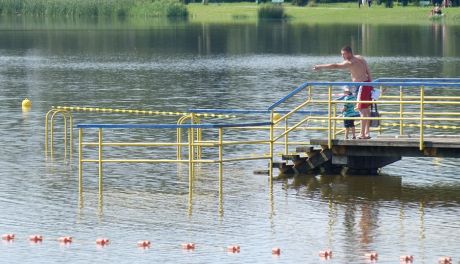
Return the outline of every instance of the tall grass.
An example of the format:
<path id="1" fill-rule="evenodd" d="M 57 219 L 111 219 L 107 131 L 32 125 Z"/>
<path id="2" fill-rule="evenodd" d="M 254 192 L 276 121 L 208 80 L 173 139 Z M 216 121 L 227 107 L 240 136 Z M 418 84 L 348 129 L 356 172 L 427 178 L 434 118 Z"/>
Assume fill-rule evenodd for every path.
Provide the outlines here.
<path id="1" fill-rule="evenodd" d="M 258 9 L 258 18 L 261 19 L 280 19 L 285 18 L 285 11 L 283 6 L 278 4 L 263 4 L 265 5 L 261 5 Z"/>
<path id="2" fill-rule="evenodd" d="M 176 16 L 188 16 L 187 7 L 178 0 L 0 0 L 0 14 L 17 15 L 50 16 L 59 17 L 57 16 L 76 17 L 123 17 L 132 15 L 134 16 L 138 14 L 140 10 L 148 10 L 149 13 L 153 13 L 157 16 L 162 17 L 167 16 L 171 17 Z"/>
<path id="3" fill-rule="evenodd" d="M 136 16 L 153 17 L 187 17 L 189 13 L 186 6 L 178 0 L 144 0 L 137 3 L 135 7 L 133 12 Z"/>

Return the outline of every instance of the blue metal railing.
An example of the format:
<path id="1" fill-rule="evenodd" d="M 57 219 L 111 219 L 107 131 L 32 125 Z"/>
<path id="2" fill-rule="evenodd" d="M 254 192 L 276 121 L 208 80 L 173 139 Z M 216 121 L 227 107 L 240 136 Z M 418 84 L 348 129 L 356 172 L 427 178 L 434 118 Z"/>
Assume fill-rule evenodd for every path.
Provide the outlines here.
<path id="1" fill-rule="evenodd" d="M 215 113 L 226 114 L 270 114 L 271 112 L 270 110 L 266 109 L 188 109 L 189 112 L 194 113 L 212 113 L 217 114 Z M 300 110 L 295 113 L 306 115 L 311 114 L 324 114 L 328 113 L 326 111 L 314 110 Z M 291 111 L 289 110 L 277 110 L 277 113 L 281 114 L 285 114 Z"/>
<path id="2" fill-rule="evenodd" d="M 208 128 L 217 128 L 240 127 L 265 126 L 272 124 L 269 122 L 255 122 L 257 123 L 252 123 L 220 124 L 79 124 L 75 126 L 78 128 L 100 128 L 123 129 L 167 129 L 188 128 L 198 129 L 201 128 L 203 129 Z"/>
<path id="3" fill-rule="evenodd" d="M 391 78 L 386 77 L 382 78 L 379 78 L 373 81 L 376 82 L 423 82 L 428 81 L 431 83 L 460 83 L 460 78 Z"/>
<path id="4" fill-rule="evenodd" d="M 83 163 L 98 163 L 98 178 L 99 200 L 102 201 L 103 183 L 103 164 L 108 162 L 117 163 L 182 163 L 186 162 L 189 166 L 189 194 L 192 193 L 193 180 L 195 172 L 194 165 L 198 163 L 215 163 L 219 164 L 219 197 L 222 197 L 223 183 L 223 163 L 247 160 L 270 160 L 270 167 L 273 163 L 273 159 L 272 152 L 269 157 L 265 154 L 224 158 L 223 151 L 224 146 L 230 145 L 247 144 L 261 144 L 265 145 L 268 143 L 266 139 L 260 140 L 246 140 L 224 141 L 224 128 L 235 128 L 261 126 L 273 126 L 272 122 L 254 122 L 250 123 L 228 123 L 206 124 L 79 124 L 76 126 L 79 130 L 79 170 L 78 174 L 79 190 L 80 196 L 83 191 Z M 180 143 L 179 140 L 175 143 L 171 142 L 104 142 L 103 129 L 180 129 L 178 128 L 188 129 L 188 143 Z M 188 145 L 188 159 L 176 158 L 177 159 L 167 158 L 156 159 L 148 158 L 106 158 L 103 154 L 106 146 L 117 147 L 177 147 L 184 145 Z M 200 130 L 203 129 L 218 129 L 218 139 L 202 141 L 200 137 L 196 142 L 194 129 Z M 213 147 L 218 149 L 217 159 L 203 159 L 201 156 L 201 147 Z M 97 142 L 83 142 L 83 129 L 98 129 Z M 97 146 L 97 158 L 89 158 L 83 155 L 83 146 Z M 272 171 L 270 171 L 270 180 L 272 180 Z M 178 134 L 178 138 L 182 135 Z"/>
<path id="5" fill-rule="evenodd" d="M 287 117 L 310 104 L 326 104 L 328 108 L 327 118 L 328 144 L 329 149 L 332 145 L 332 140 L 336 135 L 336 120 L 344 120 L 347 118 L 341 117 L 336 117 L 336 107 L 337 99 L 332 99 L 332 88 L 339 86 L 372 86 L 381 88 L 386 87 L 399 87 L 399 101 L 387 100 L 379 100 L 378 103 L 387 104 L 399 104 L 399 117 L 374 117 L 366 119 L 362 117 L 352 119 L 375 120 L 399 120 L 400 132 L 402 136 L 404 123 L 403 122 L 408 120 L 417 121 L 420 132 L 419 135 L 420 150 L 424 150 L 424 130 L 426 121 L 460 121 L 460 119 L 452 116 L 457 116 L 458 112 L 445 112 L 446 117 L 442 118 L 436 117 L 427 117 L 426 114 L 434 114 L 432 113 L 426 113 L 425 104 L 450 105 L 459 105 L 458 96 L 450 96 L 445 97 L 439 96 L 433 96 L 425 97 L 425 88 L 429 87 L 433 88 L 438 87 L 446 88 L 451 87 L 457 88 L 460 87 L 460 78 L 382 78 L 372 82 L 306 82 L 270 106 L 267 110 L 272 111 L 271 120 L 275 124 L 283 120 L 287 120 Z M 275 121 L 274 118 L 274 109 L 291 98 L 296 95 L 306 89 L 309 96 L 304 102 L 294 108 L 289 113 Z M 411 100 L 407 101 L 402 92 L 402 87 L 415 88 L 420 88 L 419 100 L 415 101 Z M 312 87 L 325 87 L 328 95 L 328 100 L 314 100 L 312 96 L 317 95 L 312 92 Z M 403 109 L 403 105 L 419 105 L 419 112 L 415 113 L 416 117 L 406 117 Z M 287 134 L 300 125 L 311 118 L 307 117 L 288 129 L 286 124 L 286 131 L 277 137 L 271 136 L 271 140 L 275 141 L 284 136 L 287 143 Z M 435 100 L 444 98 L 444 101 L 425 101 L 429 98 Z M 361 101 L 367 103 L 372 103 L 369 101 Z"/>
<path id="6" fill-rule="evenodd" d="M 360 86 L 364 85 L 369 86 L 383 86 L 381 85 L 390 86 L 418 87 L 422 86 L 429 87 L 460 87 L 460 83 L 458 80 L 452 83 L 436 81 L 430 82 L 420 82 L 400 81 L 396 82 L 384 81 L 382 77 L 379 81 L 369 82 L 306 82 L 301 85 L 285 96 L 270 106 L 267 110 L 272 110 L 284 102 L 309 86 Z"/>

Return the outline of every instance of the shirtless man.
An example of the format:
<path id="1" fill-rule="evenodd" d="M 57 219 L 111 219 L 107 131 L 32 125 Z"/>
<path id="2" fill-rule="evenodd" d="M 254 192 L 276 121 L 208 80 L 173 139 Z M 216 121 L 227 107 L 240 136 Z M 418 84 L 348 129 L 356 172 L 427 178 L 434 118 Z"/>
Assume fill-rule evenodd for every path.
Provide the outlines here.
<path id="1" fill-rule="evenodd" d="M 359 55 L 354 55 L 350 46 L 346 46 L 341 49 L 341 54 L 344 60 L 343 62 L 339 63 L 316 65 L 313 68 L 313 70 L 331 69 L 347 69 L 350 71 L 352 82 L 371 82 L 372 80 L 371 74 L 367 63 L 363 57 Z M 371 101 L 372 86 L 360 86 L 358 90 L 357 99 L 359 101 Z M 370 139 L 369 130 L 370 120 L 366 119 L 361 121 L 361 126 L 360 139 Z M 360 113 L 360 117 L 369 117 L 371 112 L 369 103 L 358 103 L 357 108 Z"/>

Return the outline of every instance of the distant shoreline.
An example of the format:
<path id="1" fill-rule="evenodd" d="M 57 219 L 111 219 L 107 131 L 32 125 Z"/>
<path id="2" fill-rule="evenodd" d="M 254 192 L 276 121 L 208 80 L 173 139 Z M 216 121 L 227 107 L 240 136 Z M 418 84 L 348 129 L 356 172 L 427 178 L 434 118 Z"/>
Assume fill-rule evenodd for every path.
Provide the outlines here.
<path id="1" fill-rule="evenodd" d="M 318 23 L 323 24 L 327 23 L 332 24 L 342 23 L 349 24 L 391 24 L 396 25 L 431 24 L 434 22 L 428 17 L 432 6 L 421 7 L 415 6 L 401 7 L 395 2 L 393 8 L 385 8 L 383 3 L 382 5 L 373 4 L 370 9 L 366 6 L 358 7 L 358 3 L 318 4 L 313 7 L 306 6 L 304 7 L 295 6 L 289 3 L 283 4 L 287 15 L 287 20 L 291 23 L 304 23 L 313 24 Z M 188 10 L 190 15 L 189 20 L 194 22 L 225 23 L 238 23 L 257 22 L 257 9 L 259 5 L 254 3 L 243 2 L 239 3 L 209 3 L 207 6 L 200 3 L 192 3 L 187 5 Z M 446 15 L 442 20 L 435 21 L 435 23 L 460 24 L 460 7 L 450 7 L 443 10 Z"/>
<path id="2" fill-rule="evenodd" d="M 259 23 L 257 11 L 262 4 L 257 4 L 253 2 L 219 3 L 212 0 L 207 6 L 200 3 L 183 4 L 178 0 L 159 0 L 150 4 L 133 0 L 127 0 L 121 1 L 122 5 L 107 1 L 105 5 L 95 5 L 95 0 L 82 0 L 76 5 L 71 8 L 60 8 L 56 6 L 48 6 L 46 0 L 23 0 L 36 3 L 35 8 L 25 5 L 17 7 L 5 4 L 9 2 L 13 3 L 16 0 L 7 0 L 0 4 L 1 18 L 14 18 L 19 17 L 45 19 L 65 19 L 82 21 L 94 19 L 131 20 L 138 24 L 151 25 L 156 24 L 159 19 L 170 18 L 177 18 L 194 23 L 216 23 L 246 24 Z M 322 4 L 316 4 L 312 6 L 295 6 L 290 3 L 283 3 L 286 17 L 280 21 L 297 24 L 371 24 L 394 25 L 422 25 L 439 24 L 460 25 L 460 7 L 443 8 L 443 17 L 434 20 L 430 19 L 431 6 L 420 7 L 412 5 L 404 7 L 395 2 L 393 8 L 385 8 L 384 4 L 379 5 L 373 0 L 374 4 L 370 8 L 366 6 L 359 8 L 357 2 Z M 69 3 L 64 1 L 62 7 Z M 278 22 L 281 20 L 272 20 Z"/>

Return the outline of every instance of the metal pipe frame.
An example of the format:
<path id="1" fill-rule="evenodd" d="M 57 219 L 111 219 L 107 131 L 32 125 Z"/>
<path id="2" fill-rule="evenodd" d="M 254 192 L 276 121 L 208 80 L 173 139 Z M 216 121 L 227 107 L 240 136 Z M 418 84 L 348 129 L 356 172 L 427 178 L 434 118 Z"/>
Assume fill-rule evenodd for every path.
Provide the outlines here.
<path id="1" fill-rule="evenodd" d="M 52 108 L 45 116 L 45 157 L 48 157 L 48 152 L 53 159 L 54 153 L 54 122 L 56 115 L 61 115 L 63 119 L 64 123 L 64 159 L 66 159 L 68 153 L 70 160 L 73 152 L 73 118 L 71 113 L 65 110 L 58 109 Z"/>
<path id="2" fill-rule="evenodd" d="M 438 121 L 459 122 L 460 118 L 454 118 L 460 116 L 460 112 L 433 112 L 425 111 L 426 105 L 432 105 L 453 106 L 460 105 L 460 96 L 425 96 L 424 91 L 425 87 L 460 87 L 459 78 L 455 83 L 415 82 L 393 82 L 371 83 L 335 82 L 321 82 L 305 83 L 271 106 L 268 110 L 275 111 L 284 102 L 307 87 L 309 88 L 309 94 L 311 94 L 311 86 L 327 86 L 327 100 L 316 100 L 310 97 L 307 100 L 295 107 L 285 115 L 274 122 L 280 122 L 288 116 L 293 115 L 303 107 L 316 104 L 320 105 L 325 104 L 327 108 L 327 116 L 310 116 L 300 121 L 302 123 L 308 120 L 315 121 L 327 122 L 327 131 L 328 147 L 331 148 L 333 139 L 344 130 L 337 131 L 336 124 L 336 120 L 394 120 L 399 121 L 399 134 L 403 135 L 405 126 L 404 121 L 417 121 L 419 129 L 420 150 L 424 149 L 423 141 L 425 127 L 438 128 L 433 125 L 424 124 L 428 121 Z M 377 101 L 348 101 L 351 103 L 373 103 L 385 105 L 390 105 L 395 104 L 399 105 L 399 112 L 394 111 L 388 112 L 381 111 L 381 116 L 369 118 L 353 117 L 336 117 L 336 105 L 344 101 L 332 99 L 332 87 L 339 85 L 362 85 L 379 86 L 382 93 L 381 99 Z M 410 87 L 414 88 L 418 86 L 421 93 L 417 96 L 412 96 L 404 95 L 403 91 L 403 87 Z M 285 128 L 282 134 L 273 138 L 275 142 L 283 137 L 286 138 L 289 133 L 297 129 L 301 125 L 296 124 L 290 128 Z M 383 95 L 384 87 L 399 87 L 399 95 L 395 96 L 389 95 Z M 410 105 L 419 106 L 420 111 L 404 111 L 404 105 Z M 379 126 L 378 131 L 382 133 L 382 126 Z M 398 115 L 394 118 L 390 115 Z M 457 126 L 450 126 L 455 129 Z M 284 152 L 287 153 L 286 146 Z"/>

